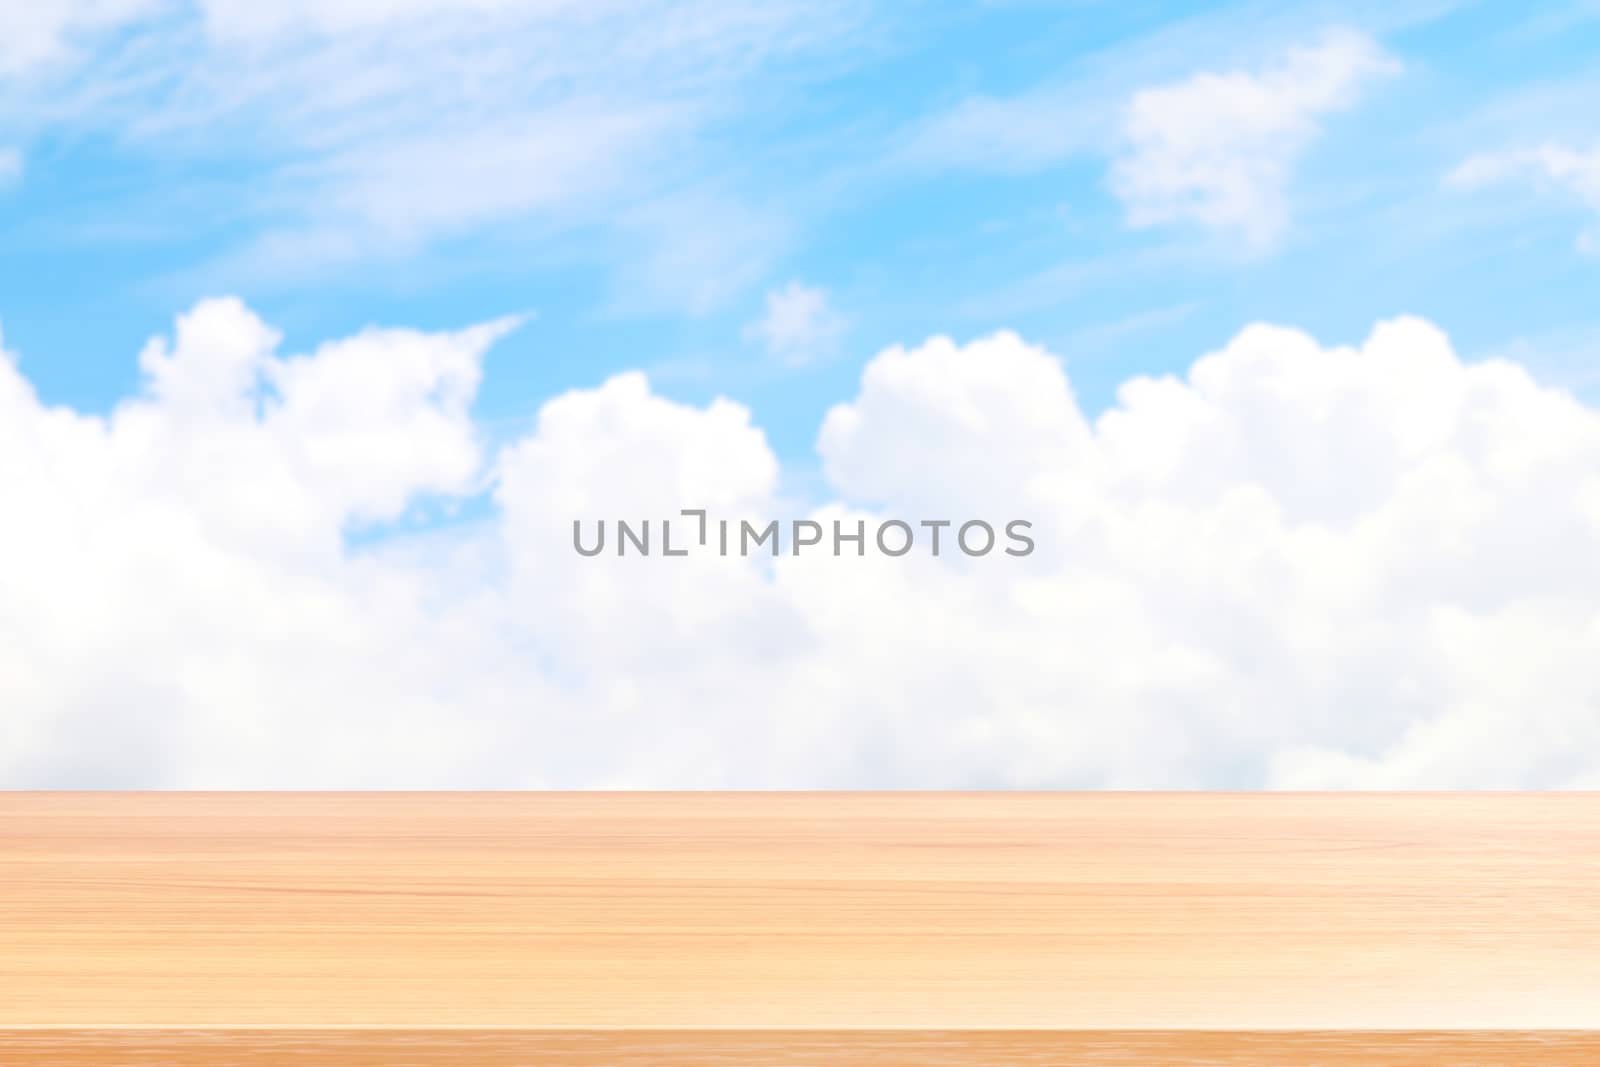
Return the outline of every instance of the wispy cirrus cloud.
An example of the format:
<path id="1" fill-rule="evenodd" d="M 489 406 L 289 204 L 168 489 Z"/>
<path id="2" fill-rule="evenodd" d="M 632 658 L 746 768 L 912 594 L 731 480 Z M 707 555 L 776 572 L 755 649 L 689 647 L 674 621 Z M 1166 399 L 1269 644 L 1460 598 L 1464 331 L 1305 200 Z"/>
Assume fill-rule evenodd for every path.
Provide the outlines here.
<path id="1" fill-rule="evenodd" d="M 1478 154 L 1466 159 L 1446 175 L 1445 184 L 1462 189 L 1477 189 L 1504 184 L 1526 184 L 1569 197 L 1592 214 L 1600 216 L 1600 147 L 1582 149 L 1559 143 L 1549 143 L 1534 147 Z M 1584 230 L 1578 237 L 1578 247 L 1586 253 L 1600 255 L 1600 224 Z"/>
<path id="2" fill-rule="evenodd" d="M 8 3 L 0 6 L 0 79 L 23 76 L 47 67 L 83 63 L 93 49 L 97 36 L 116 29 L 143 17 L 157 15 L 170 6 L 169 0 L 38 0 L 28 3 Z"/>
<path id="3" fill-rule="evenodd" d="M 0 125 L 26 136 L 57 128 L 93 131 L 150 158 L 177 157 L 214 184 L 248 164 L 249 178 L 235 181 L 227 218 L 190 217 L 189 225 L 231 227 L 233 245 L 213 267 L 243 275 L 303 274 L 376 257 L 411 254 L 434 243 L 522 227 L 534 233 L 595 228 L 631 241 L 639 258 L 660 254 L 655 244 L 689 239 L 704 222 L 690 213 L 666 221 L 661 206 L 686 202 L 702 187 L 735 209 L 743 198 L 736 157 L 717 147 L 716 130 L 741 115 L 740 90 L 825 44 L 838 46 L 865 14 L 835 0 L 783 0 L 763 5 L 729 5 L 708 0 L 576 3 L 565 0 L 498 0 L 245 4 L 227 0 L 106 3 L 78 0 L 45 5 L 55 14 L 32 20 L 26 53 L 15 43 Z M 740 266 L 711 261 L 702 269 L 737 274 Z M 648 213 L 649 226 L 619 222 Z M 760 214 L 750 200 L 741 215 Z"/>

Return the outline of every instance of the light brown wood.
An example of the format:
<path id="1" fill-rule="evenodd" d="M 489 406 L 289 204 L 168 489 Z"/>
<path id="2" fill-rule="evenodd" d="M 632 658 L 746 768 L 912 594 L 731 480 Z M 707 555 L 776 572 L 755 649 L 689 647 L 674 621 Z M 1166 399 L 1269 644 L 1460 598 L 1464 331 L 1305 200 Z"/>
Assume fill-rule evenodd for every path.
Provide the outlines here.
<path id="1" fill-rule="evenodd" d="M 0 1030 L 36 1027 L 751 1030 L 1504 1030 L 1600 1028 L 1600 795 L 758 794 L 0 794 Z"/>
<path id="2" fill-rule="evenodd" d="M 514 1067 L 547 1064 L 563 1067 L 1043 1067 L 1135 1067 L 1140 1064 L 1194 1067 L 1591 1067 L 1600 1062 L 1600 1034 L 1540 1032 L 1350 1032 L 977 1031 L 402 1031 L 382 1030 L 129 1031 L 0 1031 L 0 1063 L 56 1067 L 424 1067 L 431 1065 Z"/>

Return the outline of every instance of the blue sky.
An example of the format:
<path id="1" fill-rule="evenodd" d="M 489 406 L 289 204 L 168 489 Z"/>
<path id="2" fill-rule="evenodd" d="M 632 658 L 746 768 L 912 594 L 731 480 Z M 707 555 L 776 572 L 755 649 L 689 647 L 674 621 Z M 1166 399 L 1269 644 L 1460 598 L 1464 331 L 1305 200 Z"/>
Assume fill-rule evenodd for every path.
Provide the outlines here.
<path id="1" fill-rule="evenodd" d="M 1181 370 L 1252 320 L 1292 323 L 1331 343 L 1357 341 L 1378 318 L 1413 312 L 1444 326 L 1465 355 L 1514 351 L 1547 380 L 1590 390 L 1592 370 L 1572 354 L 1597 333 L 1597 253 L 1578 246 L 1600 212 L 1594 174 L 1565 182 L 1531 171 L 1465 189 L 1446 180 L 1466 159 L 1556 145 L 1592 152 L 1600 10 L 1592 3 L 1181 4 L 1151 3 L 814 4 L 783 1 L 741 18 L 711 4 L 600 5 L 585 19 L 558 5 L 488 5 L 481 19 L 435 28 L 427 5 L 331 4 L 330 26 L 291 3 L 277 25 L 239 15 L 240 4 L 126 3 L 121 17 L 15 14 L 6 95 L 0 107 L 0 144 L 16 161 L 0 192 L 0 323 L 44 399 L 102 412 L 137 384 L 131 352 L 203 296 L 238 294 L 302 350 L 371 322 L 443 329 L 517 312 L 534 318 L 490 355 L 479 417 L 517 427 L 551 394 L 642 366 L 662 393 L 699 403 L 723 392 L 749 403 L 785 461 L 806 461 L 822 414 L 880 348 L 945 333 L 962 340 L 1009 327 L 1063 356 L 1085 406 L 1099 410 L 1132 375 Z M 1243 226 L 1182 218 L 1136 226 L 1112 179 L 1134 94 L 1211 73 L 1263 77 L 1332 31 L 1361 35 L 1386 66 L 1353 76 L 1345 99 L 1308 110 L 1302 143 L 1262 187 L 1283 202 L 1282 228 L 1257 242 Z M 819 292 L 827 322 L 815 350 L 775 357 L 756 328 L 770 295 L 794 283 Z M 631 32 L 641 39 L 615 54 L 608 43 Z M 676 31 L 687 43 L 643 41 Z"/>
<path id="2" fill-rule="evenodd" d="M 1600 4 L 1403 0 L 1232 4 L 773 0 L 39 0 L 0 8 L 0 787 L 1600 788 L 1600 73 Z M 579 558 L 572 521 L 675 515 L 688 506 L 727 516 L 838 523 L 1029 520 L 1037 553 Z"/>

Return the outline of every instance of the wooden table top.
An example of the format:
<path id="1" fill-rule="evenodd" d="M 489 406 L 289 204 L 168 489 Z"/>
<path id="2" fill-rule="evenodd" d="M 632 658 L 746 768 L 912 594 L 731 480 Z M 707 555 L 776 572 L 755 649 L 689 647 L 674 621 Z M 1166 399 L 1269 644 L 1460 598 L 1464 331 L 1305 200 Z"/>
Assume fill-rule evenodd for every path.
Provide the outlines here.
<path id="1" fill-rule="evenodd" d="M 0 1030 L 105 1028 L 630 1031 L 1141 1031 L 1600 1030 L 1600 794 L 1003 794 L 50 794 L 0 793 Z"/>

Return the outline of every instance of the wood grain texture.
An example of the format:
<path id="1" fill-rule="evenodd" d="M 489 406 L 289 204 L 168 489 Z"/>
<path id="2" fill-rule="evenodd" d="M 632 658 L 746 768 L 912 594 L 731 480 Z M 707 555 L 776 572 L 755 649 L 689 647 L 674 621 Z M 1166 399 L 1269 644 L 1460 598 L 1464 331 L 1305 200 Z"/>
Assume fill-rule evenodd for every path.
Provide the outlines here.
<path id="1" fill-rule="evenodd" d="M 563 1067 L 1149 1067 L 1524 1067 L 1591 1067 L 1600 1062 L 1600 1036 L 1592 1033 L 1406 1032 L 926 1031 L 482 1031 L 305 1031 L 280 1029 L 219 1031 L 90 1030 L 0 1031 L 0 1064 L 34 1067 L 402 1067 L 438 1065 L 513 1067 L 548 1064 Z"/>
<path id="2" fill-rule="evenodd" d="M 100 1028 L 336 1030 L 729 1031 L 1585 1031 L 1600 1028 L 1600 795 L 932 794 L 0 794 L 0 1030 L 0 1054 L 50 1027 L 58 1038 Z M 1473 1041 L 1537 1040 L 1552 1055 L 1590 1037 L 1478 1035 Z"/>

